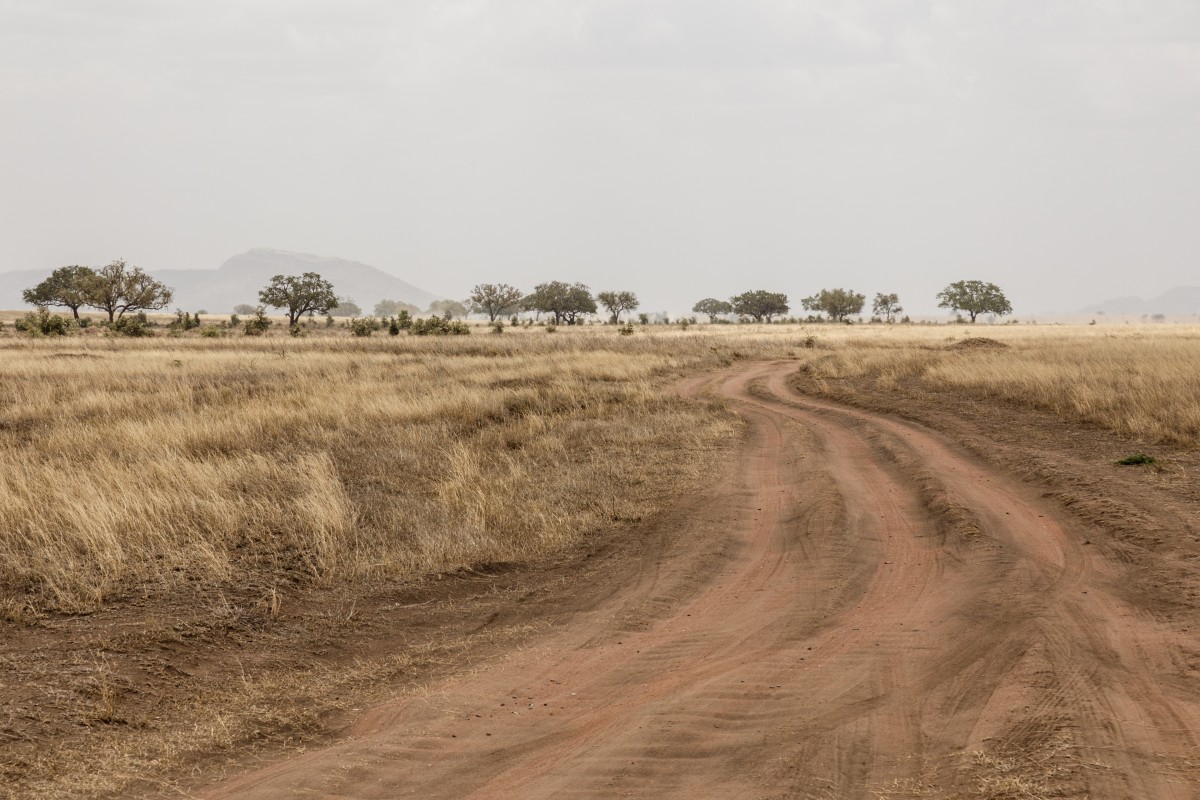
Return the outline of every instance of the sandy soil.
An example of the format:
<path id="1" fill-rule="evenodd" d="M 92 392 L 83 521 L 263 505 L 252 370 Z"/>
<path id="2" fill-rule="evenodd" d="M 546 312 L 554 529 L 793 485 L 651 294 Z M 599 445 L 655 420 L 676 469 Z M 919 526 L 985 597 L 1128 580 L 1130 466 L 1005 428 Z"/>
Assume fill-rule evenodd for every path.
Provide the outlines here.
<path id="1" fill-rule="evenodd" d="M 720 482 L 677 509 L 671 545 L 649 547 L 614 586 L 578 613 L 508 655 L 361 715 L 340 741 L 228 780 L 199 794 L 211 798 L 422 798 L 697 797 L 752 798 L 995 797 L 1190 798 L 1200 796 L 1200 685 L 1193 634 L 1129 601 L 1129 565 L 1091 542 L 1096 530 L 1038 488 L 980 459 L 948 437 L 917 423 L 801 396 L 787 385 L 794 364 L 758 364 L 692 381 L 684 391 L 724 396 L 744 416 L 748 433 Z"/>

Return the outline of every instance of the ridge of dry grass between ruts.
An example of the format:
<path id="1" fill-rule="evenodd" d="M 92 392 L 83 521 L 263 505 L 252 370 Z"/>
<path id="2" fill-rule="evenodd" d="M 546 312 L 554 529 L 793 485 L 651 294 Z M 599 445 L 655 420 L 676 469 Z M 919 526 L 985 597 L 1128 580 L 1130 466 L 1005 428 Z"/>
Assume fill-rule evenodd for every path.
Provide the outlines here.
<path id="1" fill-rule="evenodd" d="M 291 580 L 336 581 L 427 573 L 492 562 L 524 561 L 573 543 L 587 531 L 652 509 L 655 495 L 694 478 L 713 449 L 732 432 L 732 420 L 717 407 L 677 397 L 667 385 L 679 372 L 728 358 L 695 336 L 668 347 L 659 342 L 580 335 L 534 339 L 403 342 L 272 342 L 268 345 L 189 342 L 5 343 L 0 371 L 0 574 L 11 607 L 92 610 L 111 597 L 194 584 Z"/>

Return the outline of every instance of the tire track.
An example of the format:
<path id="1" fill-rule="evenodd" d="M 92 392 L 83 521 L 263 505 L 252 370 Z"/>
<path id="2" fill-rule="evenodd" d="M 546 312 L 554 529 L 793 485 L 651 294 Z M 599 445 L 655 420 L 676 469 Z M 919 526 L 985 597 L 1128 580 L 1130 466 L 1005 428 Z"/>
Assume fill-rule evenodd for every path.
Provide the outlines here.
<path id="1" fill-rule="evenodd" d="M 728 400 L 746 421 L 746 438 L 721 482 L 677 510 L 679 548 L 648 554 L 644 569 L 601 606 L 504 660 L 364 715 L 346 740 L 214 786 L 206 797 L 317 798 L 886 797 L 903 789 L 907 796 L 1002 796 L 1003 781 L 1018 776 L 1065 797 L 1197 797 L 1185 765 L 1197 754 L 1197 702 L 1155 672 L 1178 661 L 1171 636 L 1120 605 L 1110 586 L 1120 573 L 1081 546 L 1082 534 L 1030 490 L 977 462 L 944 438 L 919 426 L 798 396 L 788 388 L 788 364 L 754 364 L 687 383 L 685 393 L 713 392 Z M 696 552 L 705 548 L 725 553 L 715 571 L 702 571 Z"/>

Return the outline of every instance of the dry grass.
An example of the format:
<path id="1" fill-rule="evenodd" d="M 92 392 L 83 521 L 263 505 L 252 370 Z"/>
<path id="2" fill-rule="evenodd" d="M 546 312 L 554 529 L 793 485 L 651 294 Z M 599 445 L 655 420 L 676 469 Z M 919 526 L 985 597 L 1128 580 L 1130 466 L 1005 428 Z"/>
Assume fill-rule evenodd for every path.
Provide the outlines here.
<path id="1" fill-rule="evenodd" d="M 1093 422 L 1149 441 L 1200 443 L 1200 330 L 1185 327 L 1113 328 L 862 326 L 702 326 L 688 330 L 651 328 L 625 338 L 606 328 L 514 331 L 449 339 L 312 337 L 107 339 L 91 334 L 59 341 L 0 337 L 0 622 L 14 639 L 34 629 L 49 642 L 56 613 L 125 607 L 136 619 L 139 599 L 188 598 L 209 630 L 246 628 L 245 615 L 274 620 L 314 586 L 332 600 L 299 620 L 333 638 L 358 619 L 357 587 L 496 563 L 533 561 L 662 508 L 713 473 L 715 457 L 732 437 L 737 421 L 721 405 L 681 399 L 671 389 L 679 377 L 747 358 L 793 358 L 832 395 L 848 392 L 851 378 L 897 388 L 916 381 L 927 396 L 951 392 L 1048 409 L 1068 420 Z M 12 778 L 0 797 L 92 796 L 135 791 L 209 752 L 231 754 L 321 735 L 327 716 L 430 661 L 453 665 L 466 643 L 446 643 L 336 669 L 267 660 L 235 682 L 192 682 L 152 718 L 128 719 L 127 687 L 107 652 L 131 662 L 165 643 L 184 651 L 191 645 L 165 623 L 160 633 L 150 623 L 137 643 L 78 646 L 77 663 L 0 664 L 0 682 L 63 699 L 37 709 L 48 718 L 42 728 L 0 717 L 0 733 L 32 731 L 51 744 L 6 762 L 0 739 L 0 773 Z M 950 348 L 966 335 L 981 332 L 1006 342 L 1006 350 Z"/>
<path id="2" fill-rule="evenodd" d="M 7 341 L 0 366 L 0 579 L 12 604 L 71 611 L 96 609 L 110 598 L 198 581 L 219 586 L 257 575 L 332 581 L 413 575 L 493 562 L 525 561 L 572 544 L 587 532 L 620 519 L 641 515 L 654 506 L 653 492 L 694 479 L 709 455 L 732 431 L 731 419 L 712 407 L 680 399 L 666 388 L 673 375 L 715 355 L 702 346 L 677 355 L 648 337 L 626 342 L 611 334 L 451 340 L 270 340 Z"/>
<path id="3" fill-rule="evenodd" d="M 1068 421 L 1098 424 L 1143 441 L 1200 444 L 1200 331 L 1186 327 L 1035 328 L 1027 327 L 826 326 L 714 326 L 617 337 L 610 329 L 483 335 L 448 340 L 316 338 L 106 340 L 95 336 L 53 341 L 6 338 L 0 354 L 0 581 L 6 618 L 30 609 L 91 610 L 112 598 L 197 582 L 224 585 L 258 575 L 327 582 L 414 575 L 494 562 L 524 561 L 571 545 L 597 526 L 647 513 L 655 492 L 697 476 L 708 452 L 731 432 L 730 419 L 666 391 L 672 377 L 740 357 L 798 357 L 817 383 L 836 396 L 847 378 L 870 379 L 883 390 L 909 385 L 1049 409 Z M 952 347 L 953 343 L 979 330 L 1010 345 L 1000 349 Z"/>
<path id="4" fill-rule="evenodd" d="M 996 327 L 983 330 L 913 328 L 890 336 L 860 329 L 825 340 L 834 348 L 808 359 L 807 373 L 833 396 L 845 391 L 839 381 L 868 378 L 878 389 L 893 390 L 912 385 L 930 393 L 951 392 L 1051 411 L 1067 422 L 1099 425 L 1140 441 L 1188 446 L 1200 444 L 1200 329 L 1189 326 L 1145 326 L 1048 328 Z M 1008 346 L 999 348 L 954 346 L 967 335 L 979 332 Z"/>

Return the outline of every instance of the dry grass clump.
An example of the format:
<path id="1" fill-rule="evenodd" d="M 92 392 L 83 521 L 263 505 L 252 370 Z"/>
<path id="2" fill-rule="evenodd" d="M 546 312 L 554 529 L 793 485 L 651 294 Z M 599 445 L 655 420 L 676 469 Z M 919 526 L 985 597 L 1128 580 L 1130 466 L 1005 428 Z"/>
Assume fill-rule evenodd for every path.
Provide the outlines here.
<path id="1" fill-rule="evenodd" d="M 1130 328 L 1098 333 L 1089 328 L 1039 330 L 1002 328 L 988 334 L 1001 347 L 972 345 L 969 338 L 945 348 L 945 329 L 941 329 L 941 342 L 928 330 L 924 340 L 906 334 L 903 338 L 847 337 L 835 349 L 812 356 L 805 368 L 824 390 L 834 396 L 851 391 L 843 381 L 866 379 L 882 390 L 901 390 L 909 387 L 935 393 L 948 391 L 1048 410 L 1069 422 L 1095 424 L 1143 441 L 1195 446 L 1200 440 L 1200 343 L 1200 333 L 1192 327 Z"/>
<path id="2" fill-rule="evenodd" d="M 731 432 L 731 421 L 716 409 L 676 397 L 666 385 L 686 364 L 715 359 L 710 348 L 693 344 L 678 354 L 645 336 L 631 341 L 584 335 L 463 341 L 170 341 L 8 341 L 0 366 L 0 582 L 22 604 L 67 611 L 93 609 L 112 596 L 190 583 L 243 583 L 251 576 L 329 581 L 418 574 L 492 562 L 524 561 L 571 544 L 587 531 L 654 507 L 653 491 L 695 478 L 712 448 Z"/>

